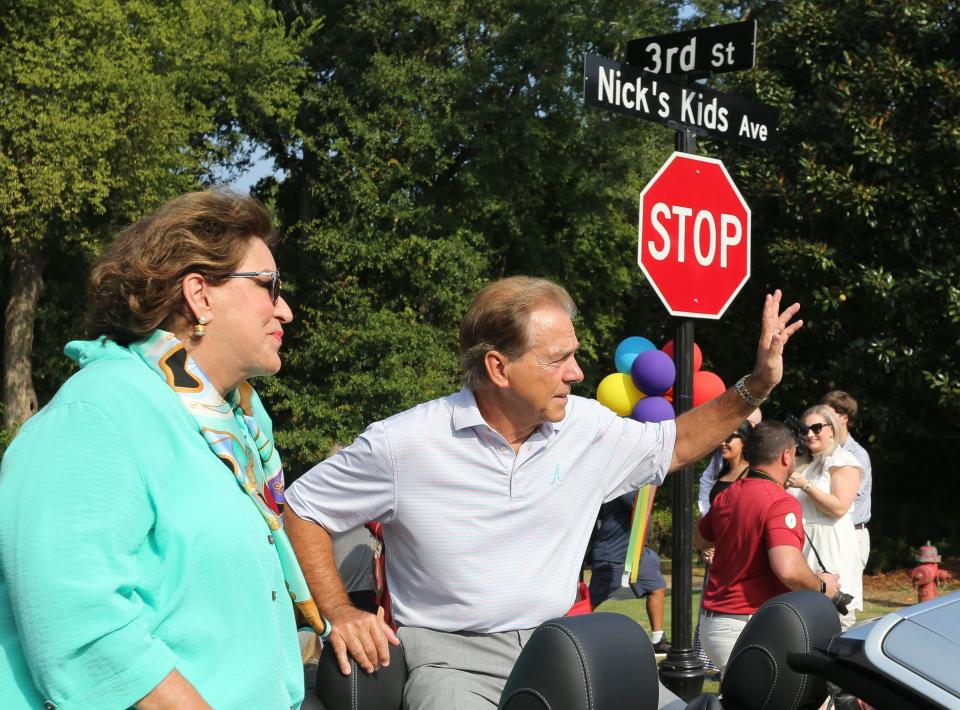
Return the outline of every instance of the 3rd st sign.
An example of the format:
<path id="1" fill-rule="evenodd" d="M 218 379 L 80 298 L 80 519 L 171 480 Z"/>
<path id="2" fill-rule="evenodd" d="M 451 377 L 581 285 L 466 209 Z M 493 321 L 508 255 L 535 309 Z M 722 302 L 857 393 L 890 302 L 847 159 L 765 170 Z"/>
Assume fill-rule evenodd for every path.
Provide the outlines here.
<path id="1" fill-rule="evenodd" d="M 715 159 L 674 152 L 640 194 L 638 263 L 671 315 L 719 319 L 750 276 L 750 210 L 722 163 Z"/>

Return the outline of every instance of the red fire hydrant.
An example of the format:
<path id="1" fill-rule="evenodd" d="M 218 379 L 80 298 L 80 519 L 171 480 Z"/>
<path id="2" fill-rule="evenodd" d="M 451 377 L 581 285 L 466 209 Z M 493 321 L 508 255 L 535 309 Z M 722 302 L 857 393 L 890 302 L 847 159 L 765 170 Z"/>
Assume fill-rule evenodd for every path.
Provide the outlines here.
<path id="1" fill-rule="evenodd" d="M 921 546 L 919 554 L 915 557 L 915 561 L 919 563 L 910 573 L 910 577 L 918 592 L 918 603 L 930 600 L 937 596 L 937 585 L 942 585 L 945 580 L 950 578 L 950 573 L 945 570 L 938 569 L 941 558 L 936 547 L 931 545 L 929 540 L 925 546 Z"/>

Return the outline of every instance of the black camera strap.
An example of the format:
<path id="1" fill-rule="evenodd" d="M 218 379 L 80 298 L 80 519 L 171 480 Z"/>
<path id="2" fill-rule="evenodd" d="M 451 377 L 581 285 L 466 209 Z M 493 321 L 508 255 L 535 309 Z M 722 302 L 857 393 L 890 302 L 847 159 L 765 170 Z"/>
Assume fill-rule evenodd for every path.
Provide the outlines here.
<path id="1" fill-rule="evenodd" d="M 779 487 L 785 488 L 786 487 L 768 473 L 750 467 L 747 474 L 748 478 L 764 479 L 773 482 Z M 819 565 L 824 573 L 832 574 L 826 568 L 819 554 L 810 537 L 805 530 L 804 535 L 812 550 Z"/>
<path id="2" fill-rule="evenodd" d="M 826 568 L 820 556 L 809 535 L 808 535 L 805 530 L 804 534 L 806 539 L 810 546 L 821 569 L 823 573 L 832 574 Z"/>
<path id="3" fill-rule="evenodd" d="M 772 476 L 765 472 L 750 467 L 746 475 L 747 478 L 764 479 L 773 482 L 780 488 L 786 488 L 783 484 Z"/>

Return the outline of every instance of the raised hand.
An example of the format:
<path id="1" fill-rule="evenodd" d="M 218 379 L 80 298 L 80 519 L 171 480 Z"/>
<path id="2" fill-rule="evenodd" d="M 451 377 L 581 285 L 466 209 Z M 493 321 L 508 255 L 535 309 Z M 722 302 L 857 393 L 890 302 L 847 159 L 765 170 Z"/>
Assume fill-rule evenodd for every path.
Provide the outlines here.
<path id="1" fill-rule="evenodd" d="M 794 303 L 780 312 L 782 293 L 778 288 L 773 294 L 766 294 L 763 310 L 760 337 L 755 365 L 748 381 L 748 389 L 756 397 L 766 397 L 769 393 L 781 380 L 783 373 L 783 354 L 785 345 L 791 336 L 803 326 L 803 320 L 790 321 L 799 310 L 799 303 Z"/>

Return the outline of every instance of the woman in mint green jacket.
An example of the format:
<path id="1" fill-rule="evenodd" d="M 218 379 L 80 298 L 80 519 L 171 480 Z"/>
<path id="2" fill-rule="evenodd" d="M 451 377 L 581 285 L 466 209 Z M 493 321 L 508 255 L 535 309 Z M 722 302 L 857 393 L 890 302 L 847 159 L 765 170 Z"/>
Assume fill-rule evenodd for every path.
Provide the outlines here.
<path id="1" fill-rule="evenodd" d="M 121 708 L 297 708 L 303 697 L 303 675 L 293 608 L 320 632 L 326 632 L 282 528 L 283 472 L 272 439 L 272 425 L 248 379 L 277 373 L 284 325 L 292 320 L 270 248 L 274 238 L 269 218 L 259 202 L 226 191 L 210 190 L 178 197 L 123 232 L 94 268 L 90 284 L 89 324 L 96 340 L 68 343 L 65 353 L 81 366 L 41 411 L 25 424 L 3 458 L 0 491 L 0 704 L 6 710 L 43 707 L 75 710 Z"/>

